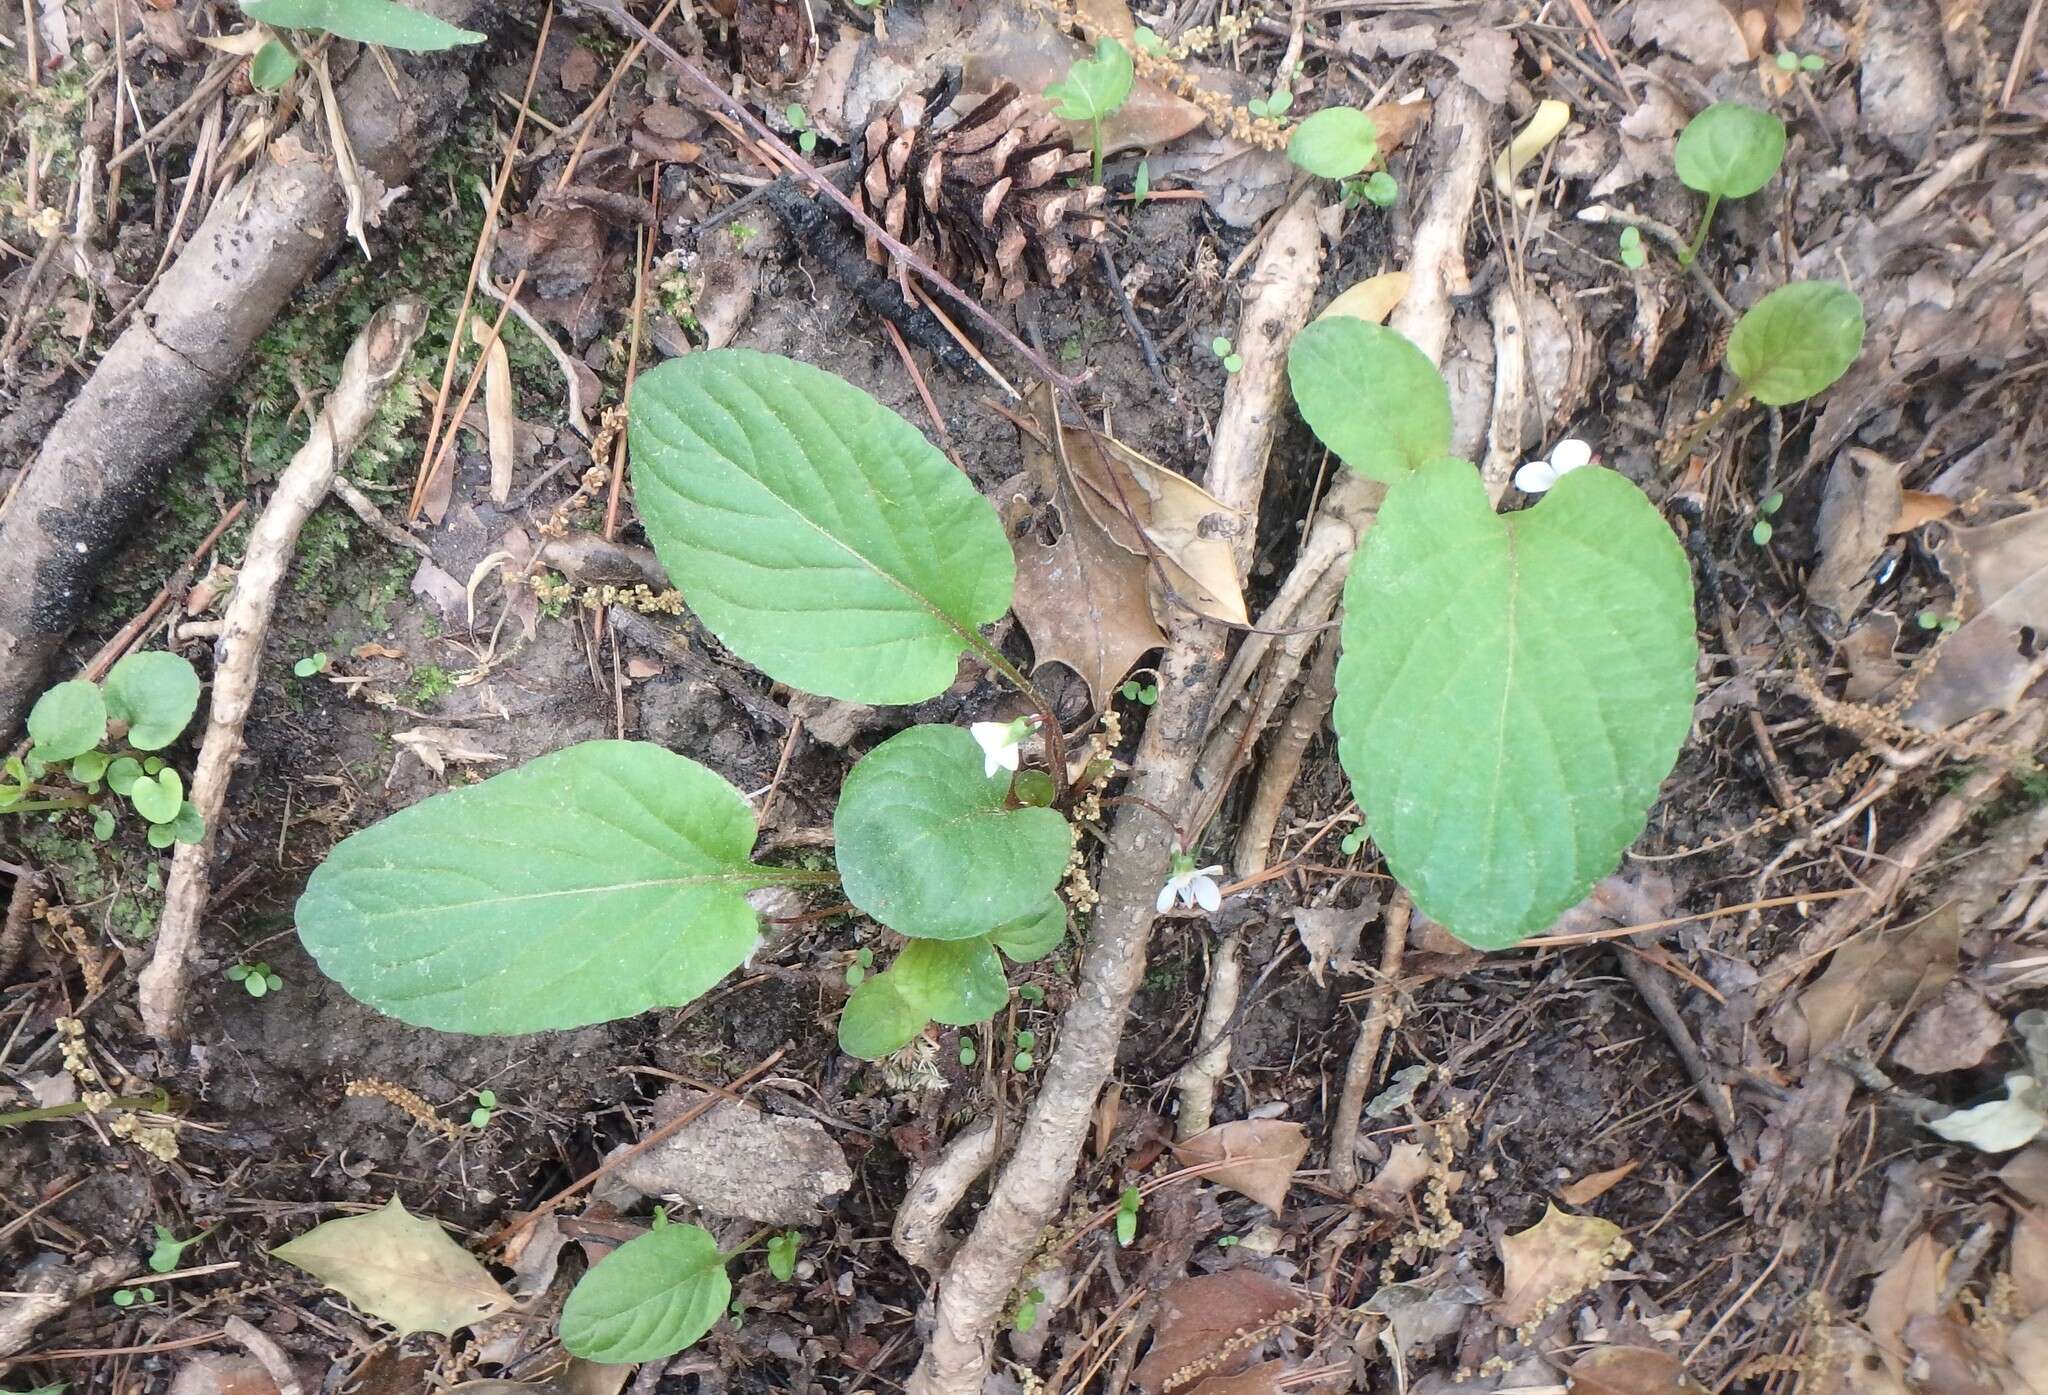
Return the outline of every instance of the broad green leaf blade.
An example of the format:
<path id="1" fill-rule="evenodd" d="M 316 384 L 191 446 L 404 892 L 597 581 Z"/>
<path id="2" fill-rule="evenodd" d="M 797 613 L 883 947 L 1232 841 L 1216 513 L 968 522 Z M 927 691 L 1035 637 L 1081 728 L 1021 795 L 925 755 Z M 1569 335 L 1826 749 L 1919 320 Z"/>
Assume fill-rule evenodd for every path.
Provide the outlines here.
<path id="1" fill-rule="evenodd" d="M 250 64 L 250 79 L 252 86 L 261 91 L 274 92 L 282 88 L 298 69 L 298 58 L 281 42 L 274 38 L 265 43 L 252 58 Z"/>
<path id="2" fill-rule="evenodd" d="M 1287 153 L 1293 163 L 1310 174 L 1333 179 L 1347 178 L 1366 170 L 1378 156 L 1378 134 L 1375 122 L 1362 110 L 1332 106 L 1315 112 L 1300 122 L 1288 140 Z"/>
<path id="3" fill-rule="evenodd" d="M 343 840 L 314 873 L 296 908 L 299 936 L 325 972 L 361 1001 L 407 1022 L 446 1031 L 507 1034 L 576 1027 L 692 1000 L 741 963 L 758 943 L 758 923 L 744 893 L 778 878 L 748 861 L 757 830 L 742 795 L 704 766 L 646 742 L 591 741 L 545 756 L 480 783 L 433 796 Z"/>
<path id="4" fill-rule="evenodd" d="M 1301 413 L 1320 441 L 1354 469 L 1388 484 L 1449 453 L 1451 433 L 1449 389 L 1426 355 L 1397 331 L 1347 315 L 1318 318 L 1296 336 L 1288 352 L 1288 378 Z"/>
<path id="5" fill-rule="evenodd" d="M 513 1306 L 514 1301 L 481 1264 L 434 1221 L 411 1214 L 395 1196 L 380 1210 L 326 1222 L 271 1251 L 271 1255 L 307 1272 L 369 1314 L 397 1328 L 401 1336 L 427 1330 L 447 1336 Z"/>
<path id="6" fill-rule="evenodd" d="M 860 1060 L 877 1060 L 904 1047 L 923 1030 L 930 1017 L 920 1006 L 911 1002 L 900 990 L 900 983 L 890 971 L 867 976 L 854 990 L 842 1011 L 837 1034 L 841 1051 Z"/>
<path id="7" fill-rule="evenodd" d="M 1711 105 L 1694 117 L 1678 138 L 1674 152 L 1675 168 L 1682 182 L 1698 192 L 1729 198 L 1745 197 L 1760 190 L 1780 167 L 1786 146 L 1786 129 L 1776 115 L 1738 103 L 1724 102 Z"/>
<path id="8" fill-rule="evenodd" d="M 177 818 L 185 801 L 182 779 L 176 770 L 165 768 L 153 776 L 139 776 L 128 795 L 138 814 L 153 824 L 168 824 Z"/>
<path id="9" fill-rule="evenodd" d="M 907 937 L 971 940 L 1038 909 L 1065 871 L 1072 843 L 1072 831 L 1058 812 L 1036 807 L 1004 808 L 1007 779 L 986 777 L 981 749 L 967 730 L 950 726 L 912 726 L 874 749 L 847 775 L 833 820 L 843 893 L 852 904 Z"/>
<path id="10" fill-rule="evenodd" d="M 561 1313 L 559 1332 L 563 1347 L 577 1357 L 606 1364 L 630 1364 L 658 1359 L 682 1351 L 700 1339 L 722 1316 L 731 1300 L 731 1287 L 724 1260 L 713 1237 L 699 1226 L 667 1224 L 627 1242 L 595 1266 L 572 1291 Z"/>
<path id="11" fill-rule="evenodd" d="M 1861 302 L 1846 286 L 1836 282 L 1799 282 L 1773 290 L 1742 316 L 1729 338 L 1726 353 L 1728 367 L 1758 401 L 1781 407 L 1813 396 L 1836 382 L 1859 356 L 1866 331 Z"/>
<path id="12" fill-rule="evenodd" d="M 1098 40 L 1093 59 L 1076 59 L 1070 67 L 1066 78 L 1047 87 L 1045 95 L 1053 104 L 1052 113 L 1064 121 L 1096 121 L 1117 111 L 1128 98 L 1134 83 L 1134 62 L 1128 51 L 1112 37 L 1104 36 Z"/>
<path id="13" fill-rule="evenodd" d="M 807 365 L 754 351 L 729 349 L 686 355 L 640 375 L 632 397 L 630 433 L 637 501 L 655 548 L 690 607 L 732 651 L 779 681 L 814 693 L 871 704 L 915 703 L 945 690 L 978 626 L 1000 619 L 1009 606 L 1014 576 L 1012 552 L 995 510 L 915 428 L 850 383 Z"/>
<path id="14" fill-rule="evenodd" d="M 55 684 L 36 701 L 27 719 L 27 731 L 34 744 L 33 757 L 49 763 L 67 760 L 97 746 L 104 739 L 107 719 L 105 703 L 99 686 L 82 679 Z"/>
<path id="15" fill-rule="evenodd" d="M 243 9 L 248 15 L 276 28 L 312 28 L 361 42 L 412 51 L 438 51 L 483 41 L 483 34 L 458 28 L 432 16 L 389 0 L 244 0 Z"/>
<path id="16" fill-rule="evenodd" d="M 989 1020 L 1008 1000 L 1008 983 L 994 947 L 987 938 L 951 941 L 923 939 L 910 941 L 883 977 L 896 979 L 896 992 L 931 1019 L 950 1026 L 968 1026 Z"/>
<path id="17" fill-rule="evenodd" d="M 182 733 L 195 712 L 202 685 L 189 660 L 164 651 L 147 651 L 128 655 L 113 666 L 104 682 L 104 697 L 108 719 L 128 723 L 127 743 L 138 750 L 152 751 L 168 746 Z"/>
<path id="18" fill-rule="evenodd" d="M 1612 870 L 1635 839 L 1691 725 L 1696 655 L 1690 574 L 1683 551 L 1658 513 L 1631 483 L 1603 467 L 1568 472 L 1532 510 L 1496 516 L 1475 470 L 1444 460 L 1391 488 L 1347 584 L 1335 718 L 1343 762 L 1375 843 L 1420 907 L 1462 939 L 1482 948 L 1504 948 L 1547 926 Z"/>
<path id="19" fill-rule="evenodd" d="M 1055 896 L 1049 898 L 1040 908 L 1018 920 L 996 928 L 990 935 L 991 940 L 1013 963 L 1026 964 L 1041 959 L 1058 947 L 1068 928 L 1068 916 L 1066 904 Z"/>

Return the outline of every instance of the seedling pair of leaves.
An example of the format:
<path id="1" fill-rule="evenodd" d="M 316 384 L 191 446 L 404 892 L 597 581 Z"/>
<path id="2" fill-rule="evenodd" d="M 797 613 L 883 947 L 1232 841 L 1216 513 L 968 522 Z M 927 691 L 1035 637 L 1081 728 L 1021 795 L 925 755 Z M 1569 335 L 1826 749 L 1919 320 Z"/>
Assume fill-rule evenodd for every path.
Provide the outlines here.
<path id="1" fill-rule="evenodd" d="M 1063 120 L 1089 123 L 1091 133 L 1092 179 L 1096 185 L 1103 181 L 1103 123 L 1127 102 L 1135 82 L 1134 62 L 1128 50 L 1108 35 L 1098 40 L 1094 56 L 1073 61 L 1065 78 L 1046 87 L 1045 96 L 1052 104 L 1053 114 Z"/>
<path id="2" fill-rule="evenodd" d="M 1289 379 L 1302 414 L 1321 441 L 1352 467 L 1389 488 L 1347 580 L 1334 712 L 1341 758 L 1373 841 L 1420 909 L 1478 948 L 1503 949 L 1548 926 L 1610 872 L 1636 837 L 1691 725 L 1696 657 L 1690 571 L 1682 548 L 1641 490 L 1613 471 L 1593 465 L 1565 473 L 1532 509 L 1497 514 L 1474 467 L 1452 457 L 1449 391 L 1427 356 L 1393 330 L 1353 317 L 1324 317 L 1305 328 L 1289 349 Z M 1761 301 L 1731 336 L 1728 364 L 1756 399 L 1780 404 L 1819 391 L 1844 372 L 1861 345 L 1860 304 L 1841 286 L 1812 282 L 1783 288 Z"/>
<path id="3" fill-rule="evenodd" d="M 240 983 L 249 995 L 259 999 L 284 987 L 284 980 L 265 962 L 258 961 L 254 963 L 239 962 L 230 966 L 225 972 L 225 976 L 231 981 Z"/>
<path id="4" fill-rule="evenodd" d="M 201 684 L 189 661 L 167 652 L 149 651 L 129 655 L 114 665 L 102 684 L 80 679 L 57 684 L 40 696 L 27 718 L 31 747 L 25 758 L 7 760 L 7 782 L 0 782 L 0 812 L 23 813 L 90 806 L 104 787 L 131 804 L 148 824 L 150 845 L 161 849 L 174 842 L 197 843 L 205 833 L 198 809 L 186 799 L 182 777 L 152 753 L 170 745 L 181 734 L 195 713 Z M 62 770 L 87 796 L 30 799 L 43 776 Z M 94 811 L 94 833 L 103 840 L 113 832 L 113 812 L 102 802 Z"/>
<path id="5" fill-rule="evenodd" d="M 327 973 L 371 1006 L 418 1025 L 474 1033 L 516 1033 L 579 1026 L 691 1001 L 746 959 L 762 939 L 749 891 L 833 880 L 833 873 L 754 864 L 755 816 L 741 793 L 703 765 L 648 743 L 594 740 L 422 802 L 344 840 L 314 874 L 296 910 L 300 937 Z M 909 424 L 845 381 L 786 358 L 726 349 L 676 360 L 644 375 L 635 391 L 630 432 L 641 513 L 662 560 L 700 619 L 735 655 L 794 688 L 878 706 L 919 703 L 952 685 L 965 649 L 1027 686 L 978 629 L 1007 613 L 1015 584 L 1011 546 L 993 506 Z M 838 879 L 848 902 L 909 941 L 904 961 L 859 982 L 846 1031 L 849 1048 L 879 1055 L 936 1020 L 981 1020 L 1006 999 L 999 953 L 1022 962 L 1055 945 L 1065 916 L 1054 894 L 1071 854 L 1072 830 L 1059 812 L 1018 795 L 1027 782 L 988 774 L 980 745 L 963 728 L 924 725 L 892 736 L 861 759 L 847 779 L 834 820 Z"/>
<path id="6" fill-rule="evenodd" d="M 465 30 L 393 0 L 243 0 L 243 12 L 274 30 L 302 30 L 414 52 L 440 51 L 483 41 L 485 35 Z M 250 83 L 261 91 L 277 91 L 293 76 L 301 62 L 290 44 L 272 35 L 251 56 Z"/>

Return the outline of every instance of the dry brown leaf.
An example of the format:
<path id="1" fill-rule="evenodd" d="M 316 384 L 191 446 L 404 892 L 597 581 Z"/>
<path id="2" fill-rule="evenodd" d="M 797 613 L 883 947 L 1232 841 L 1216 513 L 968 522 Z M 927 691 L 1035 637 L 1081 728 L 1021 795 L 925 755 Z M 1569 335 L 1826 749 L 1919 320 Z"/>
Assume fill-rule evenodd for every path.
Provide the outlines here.
<path id="1" fill-rule="evenodd" d="M 1334 962 L 1340 972 L 1357 972 L 1356 954 L 1364 925 L 1380 914 L 1379 898 L 1369 896 L 1366 903 L 1356 908 L 1296 908 L 1291 913 L 1297 933 L 1308 955 L 1308 970 L 1319 988 L 1325 984 L 1325 970 Z"/>
<path id="2" fill-rule="evenodd" d="M 1408 1208 L 1408 1198 L 1431 1174 L 1434 1166 L 1429 1154 L 1421 1145 L 1409 1142 L 1398 1142 L 1391 1145 L 1387 1160 L 1363 1190 L 1366 1203 L 1388 1215 L 1404 1215 Z"/>
<path id="3" fill-rule="evenodd" d="M 1150 570 L 1147 560 L 1117 545 L 1080 503 L 1051 446 L 1050 417 L 1056 413 L 1049 388 L 1039 388 L 1031 401 L 1046 436 L 1037 440 L 1020 424 L 1020 441 L 1028 469 L 1042 494 L 1056 505 L 1060 534 L 1055 542 L 1046 543 L 1028 502 L 1006 487 L 1011 504 L 1003 510 L 1012 536 L 1017 568 L 1013 608 L 1032 641 L 1035 663 L 1059 662 L 1073 670 L 1087 686 L 1093 703 L 1100 711 L 1109 692 L 1148 650 L 1165 643 L 1148 603 Z"/>
<path id="4" fill-rule="evenodd" d="M 1317 315 L 1316 319 L 1350 316 L 1382 325 L 1408 290 L 1413 278 L 1406 271 L 1392 271 L 1366 278 L 1352 285 L 1338 295 Z"/>
<path id="5" fill-rule="evenodd" d="M 1635 1159 L 1618 1167 L 1589 1175 L 1557 1189 L 1558 1198 L 1570 1206 L 1582 1207 L 1591 1203 L 1640 1167 L 1641 1159 Z"/>
<path id="6" fill-rule="evenodd" d="M 1049 85 L 1064 78 L 1075 59 L 1091 56 L 1094 48 L 1054 31 L 1034 14 L 1006 6 L 990 6 L 986 18 L 963 42 L 965 57 L 962 65 L 965 90 L 986 93 L 1008 80 L 1025 93 L 1041 93 Z M 1138 78 L 1125 104 L 1103 121 L 1102 144 L 1105 157 L 1126 151 L 1164 146 L 1195 130 L 1204 120 L 1201 109 L 1146 78 Z M 1087 149 L 1091 138 L 1087 123 L 1067 123 L 1077 147 Z"/>
<path id="7" fill-rule="evenodd" d="M 2048 644 L 2031 643 L 2026 633 L 2048 633 L 2048 510 L 2037 510 L 1981 527 L 1952 529 L 1950 545 L 1942 551 L 1944 564 L 1960 569 L 1964 596 L 1962 625 L 1941 644 L 1906 720 L 1923 730 L 1940 730 L 1985 711 L 2010 708 L 2048 664 Z"/>
<path id="8" fill-rule="evenodd" d="M 1958 1315 L 1922 1315 L 1908 1323 L 1905 1337 L 1913 1355 L 1909 1372 L 1913 1385 L 1934 1395 L 2022 1395 L 2017 1376 L 1996 1348 L 2004 1345 L 1992 1332 L 1977 1333 Z"/>
<path id="9" fill-rule="evenodd" d="M 1571 1395 L 1706 1395 L 1706 1388 L 1687 1374 L 1681 1361 L 1675 1356 L 1657 1349 L 1625 1346 L 1607 1346 L 1594 1349 L 1569 1369 Z"/>
<path id="10" fill-rule="evenodd" d="M 1948 1253 L 1927 1233 L 1920 1234 L 1874 1282 L 1861 1325 L 1891 1362 L 1896 1361 L 1907 1349 L 1905 1330 L 1914 1319 L 1934 1314 L 1947 1267 Z"/>
<path id="11" fill-rule="evenodd" d="M 1280 1378 L 1290 1370 L 1290 1364 L 1287 1360 L 1277 1359 L 1261 1363 L 1239 1374 L 1206 1378 L 1188 1388 L 1187 1395 L 1280 1395 Z"/>
<path id="12" fill-rule="evenodd" d="M 1177 1280 L 1162 1291 L 1152 1347 L 1133 1373 L 1133 1380 L 1146 1395 L 1174 1395 L 1199 1375 L 1213 1377 L 1244 1369 L 1254 1358 L 1256 1342 L 1210 1366 L 1206 1365 L 1233 1336 L 1271 1323 L 1277 1315 L 1297 1307 L 1299 1300 L 1294 1290 L 1285 1283 L 1254 1270 L 1242 1268 Z M 1200 1362 L 1204 1368 L 1182 1375 Z"/>
<path id="13" fill-rule="evenodd" d="M 251 1358 L 208 1353 L 193 1358 L 181 1368 L 169 1388 L 168 1395 L 278 1395 L 278 1386 L 261 1362 Z"/>
<path id="14" fill-rule="evenodd" d="M 2026 1319 L 2007 1335 L 2006 1346 L 2007 1359 L 2020 1378 L 2020 1389 L 2007 1395 L 2048 1395 L 2048 1311 L 2040 1311 Z"/>
<path id="15" fill-rule="evenodd" d="M 1816 1057 L 1840 1042 L 1854 1021 L 1875 1008 L 1908 1007 L 1938 992 L 1955 973 L 1960 934 L 1953 906 L 1944 907 L 1901 930 L 1863 934 L 1835 951 L 1821 977 L 1798 997 L 1798 1007 L 1808 1026 L 1808 1054 Z"/>
<path id="16" fill-rule="evenodd" d="M 516 403 L 513 392 L 508 352 L 501 336 L 494 338 L 482 317 L 471 320 L 472 337 L 479 346 L 484 346 L 484 389 L 490 476 L 490 496 L 494 504 L 503 505 L 508 500 L 516 459 Z"/>
<path id="17" fill-rule="evenodd" d="M 1828 1361 L 1800 1389 L 1799 1395 L 1914 1395 L 1898 1372 L 1882 1356 L 1868 1334 L 1853 1326 L 1843 1325 L 1817 1330 L 1808 1349 L 1827 1351 Z"/>
<path id="18" fill-rule="evenodd" d="M 1083 18 L 1101 30 L 1120 40 L 1128 42 L 1135 40 L 1135 22 L 1126 0 L 1077 0 L 1076 11 Z"/>
<path id="19" fill-rule="evenodd" d="M 2035 1206 L 2048 1207 L 2048 1143 L 2034 1143 L 2018 1153 L 2001 1168 L 1998 1175 L 2001 1182 Z"/>
<path id="20" fill-rule="evenodd" d="M 1205 1180 L 1239 1192 L 1278 1214 L 1283 1213 L 1289 1184 L 1308 1148 L 1308 1137 L 1300 1124 L 1280 1119 L 1238 1120 L 1214 1126 L 1172 1146 L 1175 1159 L 1184 1166 L 1223 1163 L 1202 1173 Z"/>
<path id="21" fill-rule="evenodd" d="M 1639 0 L 1632 15 L 1630 36 L 1637 44 L 1654 43 L 1660 48 L 1711 72 L 1748 61 L 1752 55 L 1748 41 L 1734 15 L 1717 0 Z"/>
<path id="22" fill-rule="evenodd" d="M 1416 99 L 1377 104 L 1366 109 L 1366 113 L 1373 122 L 1377 138 L 1377 146 L 1382 159 L 1407 144 L 1432 110 L 1432 103 L 1426 99 Z"/>
<path id="23" fill-rule="evenodd" d="M 1950 981 L 1937 999 L 1917 1014 L 1891 1052 L 1894 1061 L 1917 1074 L 1930 1075 L 1975 1068 L 2005 1037 L 2008 1025 L 1977 990 L 1959 981 Z"/>
<path id="24" fill-rule="evenodd" d="M 1540 1223 L 1518 1234 L 1506 1236 L 1499 1242 L 1504 1270 L 1503 1293 L 1495 1311 L 1502 1324 L 1520 1331 L 1542 1321 L 1565 1303 L 1600 1283 L 1613 1263 L 1626 1256 L 1630 1249 L 1618 1226 L 1597 1217 L 1572 1215 L 1551 1205 Z"/>
<path id="25" fill-rule="evenodd" d="M 1894 535 L 1908 532 L 1926 523 L 1944 520 L 1959 506 L 1956 500 L 1946 495 L 1917 490 L 1902 490 L 1902 504 L 1898 518 L 1894 522 L 1891 530 Z"/>
<path id="26" fill-rule="evenodd" d="M 383 1209 L 327 1222 L 270 1251 L 271 1255 L 306 1271 L 365 1311 L 396 1328 L 401 1336 L 428 1330 L 446 1336 L 513 1306 L 514 1300 L 470 1253 L 454 1242 L 435 1221 L 410 1214 L 394 1195 Z"/>
<path id="27" fill-rule="evenodd" d="M 1809 600 L 1845 617 L 1858 607 L 1870 589 L 1868 575 L 1900 518 L 1903 497 L 1897 464 L 1874 451 L 1851 447 L 1836 457 L 1826 481 L 1817 524 L 1818 558 L 1806 584 Z"/>
<path id="28" fill-rule="evenodd" d="M 2036 1209 L 2022 1212 L 2015 1227 L 2009 1249 L 2009 1267 L 2013 1283 L 2014 1312 L 2022 1317 L 2048 1312 L 2048 1211 Z"/>
<path id="29" fill-rule="evenodd" d="M 395 734 L 393 740 L 416 756 L 437 775 L 445 775 L 447 764 L 484 764 L 504 761 L 508 757 L 470 744 L 470 734 L 458 728 L 422 725 Z"/>

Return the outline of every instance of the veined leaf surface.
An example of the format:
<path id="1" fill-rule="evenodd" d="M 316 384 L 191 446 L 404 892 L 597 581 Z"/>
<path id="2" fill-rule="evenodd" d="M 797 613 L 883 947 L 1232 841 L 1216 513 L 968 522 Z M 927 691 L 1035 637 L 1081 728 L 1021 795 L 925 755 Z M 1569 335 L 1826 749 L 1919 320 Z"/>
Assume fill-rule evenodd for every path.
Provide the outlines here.
<path id="1" fill-rule="evenodd" d="M 654 1360 L 677 1353 L 698 1341 L 724 1315 L 732 1295 L 724 1258 L 710 1233 L 696 1225 L 666 1224 L 627 1242 L 592 1268 L 571 1292 L 560 1317 L 560 1336 L 565 1349 L 589 1361 L 620 1365 Z"/>

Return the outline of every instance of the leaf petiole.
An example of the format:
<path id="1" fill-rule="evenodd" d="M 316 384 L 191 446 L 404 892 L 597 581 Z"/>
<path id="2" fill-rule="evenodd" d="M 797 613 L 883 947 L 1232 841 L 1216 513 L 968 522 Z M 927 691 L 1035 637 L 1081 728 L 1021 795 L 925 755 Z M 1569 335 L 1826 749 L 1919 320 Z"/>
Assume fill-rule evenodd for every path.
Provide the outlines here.
<path id="1" fill-rule="evenodd" d="M 1721 198 L 1719 192 L 1708 194 L 1705 208 L 1698 228 L 1688 247 L 1680 256 L 1681 264 L 1690 268 L 1703 245 Z"/>

